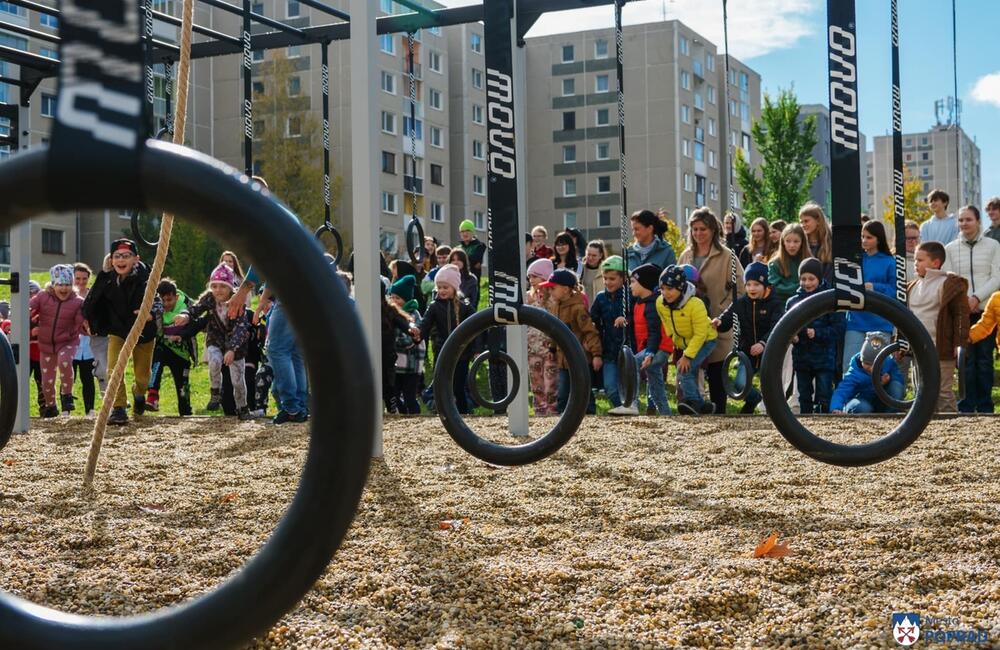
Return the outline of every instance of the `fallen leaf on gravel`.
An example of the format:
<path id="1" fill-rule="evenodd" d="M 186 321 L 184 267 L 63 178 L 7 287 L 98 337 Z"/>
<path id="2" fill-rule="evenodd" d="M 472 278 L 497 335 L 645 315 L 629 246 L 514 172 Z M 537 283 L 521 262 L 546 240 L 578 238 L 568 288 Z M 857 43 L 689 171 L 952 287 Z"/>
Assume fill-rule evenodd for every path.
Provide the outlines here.
<path id="1" fill-rule="evenodd" d="M 468 519 L 455 519 L 451 520 L 444 520 L 439 522 L 439 530 L 458 530 L 468 523 Z"/>
<path id="2" fill-rule="evenodd" d="M 14 465 L 17 461 L 14 459 L 4 459 L 3 462 L 5 465 L 10 466 Z"/>
<path id="3" fill-rule="evenodd" d="M 753 556 L 754 558 L 771 557 L 773 558 L 784 557 L 790 554 L 790 550 L 788 549 L 787 542 L 780 544 L 777 543 L 778 537 L 778 533 L 773 533 L 758 545 L 755 550 Z"/>
<path id="4" fill-rule="evenodd" d="M 233 492 L 223 495 L 220 499 L 220 503 L 227 503 L 235 501 L 238 497 L 238 493 Z"/>

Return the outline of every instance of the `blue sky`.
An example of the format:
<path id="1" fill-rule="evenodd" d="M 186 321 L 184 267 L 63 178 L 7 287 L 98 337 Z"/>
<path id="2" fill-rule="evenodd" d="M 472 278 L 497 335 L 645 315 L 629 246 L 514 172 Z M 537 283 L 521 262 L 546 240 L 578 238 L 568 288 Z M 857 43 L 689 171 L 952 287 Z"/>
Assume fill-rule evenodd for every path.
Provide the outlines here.
<path id="1" fill-rule="evenodd" d="M 766 93 L 793 87 L 802 103 L 828 103 L 826 46 L 825 42 L 826 2 L 822 0 L 729 0 L 731 52 L 760 72 Z M 964 104 L 962 127 L 976 140 L 982 155 L 982 198 L 1000 195 L 1000 79 L 1000 38 L 995 31 L 1000 24 L 1000 0 L 958 0 L 958 32 L 959 94 Z M 934 101 L 953 94 L 951 19 L 951 0 L 899 0 L 900 12 L 903 109 L 903 129 L 910 132 L 926 130 L 935 124 Z M 890 116 L 889 0 L 857 0 L 859 51 L 860 114 L 862 130 L 869 139 L 887 132 L 891 125 Z M 716 43 L 722 44 L 721 0 L 642 0 L 627 3 L 623 15 L 626 24 L 678 18 Z M 554 14 L 542 18 L 528 36 L 581 30 L 612 25 L 612 11 L 609 6 Z M 443 0 L 449 6 L 469 4 L 479 0 Z"/>

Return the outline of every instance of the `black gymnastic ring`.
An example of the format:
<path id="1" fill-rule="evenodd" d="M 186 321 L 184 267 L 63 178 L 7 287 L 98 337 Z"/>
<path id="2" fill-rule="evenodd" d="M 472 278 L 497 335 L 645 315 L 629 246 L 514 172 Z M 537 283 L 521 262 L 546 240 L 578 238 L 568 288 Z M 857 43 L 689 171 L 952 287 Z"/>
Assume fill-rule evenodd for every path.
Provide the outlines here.
<path id="1" fill-rule="evenodd" d="M 446 430 L 459 446 L 475 457 L 492 464 L 510 466 L 529 464 L 544 458 L 557 451 L 570 440 L 582 422 L 590 399 L 590 366 L 582 346 L 567 325 L 545 310 L 525 305 L 496 305 L 472 315 L 459 325 L 446 340 L 438 355 L 433 381 L 435 401 L 439 416 Z M 553 428 L 544 435 L 527 443 L 511 446 L 499 444 L 481 437 L 469 427 L 458 410 L 454 393 L 453 379 L 460 359 L 466 355 L 467 347 L 477 341 L 489 328 L 518 323 L 539 330 L 562 351 L 569 369 L 571 384 L 567 406 Z"/>
<path id="2" fill-rule="evenodd" d="M 618 358 L 618 383 L 619 395 L 622 405 L 626 406 L 630 406 L 635 403 L 638 391 L 638 371 L 636 357 L 630 347 L 626 344 L 621 348 Z"/>
<path id="3" fill-rule="evenodd" d="M 298 603 L 324 571 L 353 519 L 368 472 L 374 429 L 374 383 L 362 328 L 341 282 L 331 273 L 318 244 L 287 208 L 239 171 L 200 153 L 175 145 L 150 141 L 140 157 L 137 173 L 144 198 L 143 205 L 187 218 L 236 250 L 245 250 L 280 296 L 309 365 L 311 390 L 322 398 L 312 400 L 310 442 L 298 489 L 282 520 L 260 550 L 237 574 L 207 593 L 180 605 L 134 617 L 83 617 L 36 605 L 6 593 L 0 593 L 0 648 L 72 648 L 79 650 L 154 648 L 202 649 L 240 647 L 263 633 Z M 68 193 L 64 179 L 52 174 L 46 148 L 32 148 L 0 164 L 0 228 L 44 213 L 102 209 L 120 202 L 126 180 L 106 170 L 101 160 L 81 156 L 74 172 L 81 190 Z"/>
<path id="4" fill-rule="evenodd" d="M 871 373 L 873 388 L 878 398 L 885 404 L 893 408 L 904 411 L 910 408 L 913 404 L 913 400 L 898 400 L 887 393 L 881 382 L 882 367 L 889 355 L 897 351 L 901 350 L 904 346 L 902 342 L 897 340 L 882 348 L 876 356 L 872 364 L 872 369 Z"/>
<path id="5" fill-rule="evenodd" d="M 0 331 L 0 450 L 8 443 L 12 434 L 17 414 L 18 394 L 18 386 L 17 369 L 12 348 L 7 336 Z"/>
<path id="6" fill-rule="evenodd" d="M 866 310 L 893 323 L 910 344 L 922 380 L 915 387 L 915 402 L 896 428 L 879 439 L 863 445 L 849 445 L 834 443 L 817 436 L 795 418 L 785 399 L 785 387 L 781 385 L 781 367 L 791 339 L 812 321 L 837 309 L 836 291 L 830 288 L 809 297 L 797 304 L 780 319 L 768 339 L 760 370 L 761 388 L 768 415 L 782 436 L 798 449 L 818 461 L 841 466 L 861 466 L 877 463 L 897 455 L 915 441 L 926 427 L 934 413 L 939 389 L 940 368 L 934 345 L 927 331 L 913 313 L 907 310 L 895 299 L 873 292 L 864 292 Z"/>
<path id="7" fill-rule="evenodd" d="M 146 239 L 141 232 L 139 225 L 140 210 L 133 210 L 130 214 L 130 223 L 133 239 L 137 242 L 147 247 L 155 249 L 158 245 L 159 239 L 152 241 Z M 159 140 L 168 133 L 167 127 L 161 127 L 155 136 L 155 140 Z"/>
<path id="8" fill-rule="evenodd" d="M 333 236 L 336 246 L 336 255 L 330 254 L 334 257 L 333 264 L 338 267 L 343 255 L 344 247 L 342 237 L 337 228 L 327 221 L 315 230 L 315 236 L 317 240 L 322 241 L 322 234 L 327 233 Z"/>
<path id="9" fill-rule="evenodd" d="M 728 354 L 724 360 L 722 379 L 724 388 L 729 398 L 740 401 L 745 401 L 754 387 L 752 382 L 755 375 L 755 371 L 750 357 L 743 352 L 738 350 L 733 350 Z M 738 389 L 734 381 L 729 378 L 729 365 L 734 358 L 739 360 L 738 366 L 742 365 L 746 367 L 746 382 L 742 389 Z"/>
<path id="10" fill-rule="evenodd" d="M 966 400 L 966 382 L 965 371 L 968 360 L 968 350 L 966 346 L 959 346 L 956 356 L 956 369 L 958 386 L 957 395 L 957 400 Z"/>
<path id="11" fill-rule="evenodd" d="M 404 234 L 407 250 L 411 263 L 421 270 L 427 257 L 427 253 L 424 240 L 425 237 L 421 222 L 416 216 L 413 216 L 407 225 Z M 416 247 L 412 246 L 411 242 L 411 238 L 414 234 L 418 237 L 418 242 Z"/>
<path id="12" fill-rule="evenodd" d="M 493 411 L 503 412 L 516 398 L 521 382 L 520 372 L 513 358 L 502 350 L 485 350 L 476 356 L 470 365 L 467 380 L 470 394 L 476 404 L 483 408 Z M 502 399 L 495 401 L 488 400 L 481 393 L 475 380 L 478 370 L 487 360 L 494 361 L 501 361 L 511 373 L 512 384 L 508 392 Z"/>

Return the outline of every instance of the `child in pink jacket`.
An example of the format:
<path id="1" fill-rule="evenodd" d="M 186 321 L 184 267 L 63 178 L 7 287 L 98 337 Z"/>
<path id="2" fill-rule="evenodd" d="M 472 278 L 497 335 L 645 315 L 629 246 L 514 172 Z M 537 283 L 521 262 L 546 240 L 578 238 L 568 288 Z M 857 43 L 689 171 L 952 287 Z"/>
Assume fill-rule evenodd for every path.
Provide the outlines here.
<path id="1" fill-rule="evenodd" d="M 44 402 L 40 415 L 44 417 L 54 417 L 60 414 L 55 399 L 55 384 L 57 368 L 60 374 L 61 411 L 67 416 L 74 409 L 72 392 L 74 381 L 73 361 L 79 342 L 79 337 L 83 329 L 84 318 L 82 308 L 85 301 L 73 289 L 73 266 L 62 264 L 50 268 L 51 283 L 29 301 L 29 310 L 38 320 L 38 338 Z"/>

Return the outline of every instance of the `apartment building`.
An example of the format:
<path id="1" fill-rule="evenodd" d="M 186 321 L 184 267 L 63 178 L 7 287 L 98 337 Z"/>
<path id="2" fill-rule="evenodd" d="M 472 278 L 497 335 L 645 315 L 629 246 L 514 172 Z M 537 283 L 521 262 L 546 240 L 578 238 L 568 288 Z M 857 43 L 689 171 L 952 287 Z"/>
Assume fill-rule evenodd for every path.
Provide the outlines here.
<path id="1" fill-rule="evenodd" d="M 806 104 L 800 106 L 800 121 L 809 116 L 816 116 L 816 134 L 817 142 L 812 151 L 812 157 L 821 165 L 821 172 L 812 185 L 810 191 L 810 199 L 824 208 L 827 214 L 831 215 L 831 194 L 832 190 L 830 134 L 831 130 L 829 107 L 823 104 Z M 866 136 L 859 132 L 859 146 L 862 153 L 861 174 L 862 202 L 861 211 L 870 214 L 872 202 L 870 198 L 872 186 L 869 170 L 869 157 Z"/>
<path id="2" fill-rule="evenodd" d="M 920 181 L 924 192 L 929 192 L 934 189 L 943 189 L 951 198 L 949 212 L 955 211 L 963 205 L 970 204 L 982 207 L 981 184 L 981 152 L 975 141 L 961 127 L 942 125 L 923 132 L 903 134 L 903 161 L 910 177 Z M 892 177 L 893 167 L 891 135 L 876 136 L 872 156 L 873 204 L 879 218 L 884 220 L 886 211 L 883 199 L 892 195 Z"/>
<path id="3" fill-rule="evenodd" d="M 728 180 L 725 173 L 727 156 L 726 125 L 733 147 L 743 147 L 753 165 L 757 160 L 749 136 L 751 120 L 759 118 L 760 77 L 754 71 L 734 59 L 731 63 L 731 79 L 735 80 L 727 102 L 724 58 L 717 53 L 717 46 L 676 20 L 625 27 L 624 34 L 624 73 L 628 210 L 665 208 L 680 225 L 694 209 L 705 204 L 721 215 L 727 204 Z M 619 240 L 621 190 L 614 30 L 604 29 L 527 39 L 528 95 L 528 223 L 545 225 L 552 232 L 568 227 L 580 228 L 588 238 L 603 238 L 614 246 Z M 726 104 L 731 108 L 731 119 L 726 122 Z"/>

